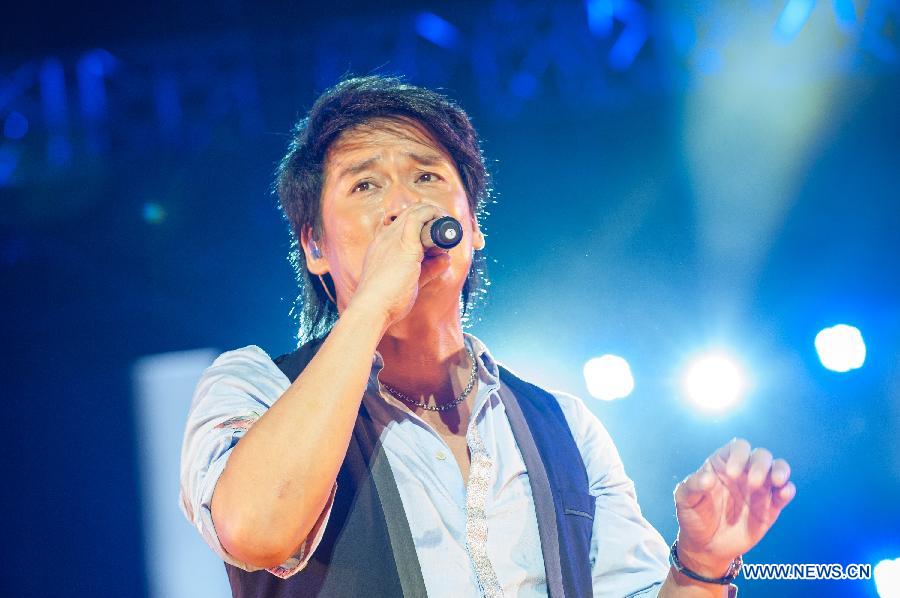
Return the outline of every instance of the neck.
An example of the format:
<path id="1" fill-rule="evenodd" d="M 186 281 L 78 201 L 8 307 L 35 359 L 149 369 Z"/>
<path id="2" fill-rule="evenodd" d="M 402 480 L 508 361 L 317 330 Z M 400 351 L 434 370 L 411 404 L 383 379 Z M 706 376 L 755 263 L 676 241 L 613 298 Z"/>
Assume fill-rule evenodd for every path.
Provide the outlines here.
<path id="1" fill-rule="evenodd" d="M 384 360 L 384 367 L 379 377 L 382 381 L 412 397 L 427 399 L 431 397 L 440 402 L 452 401 L 464 387 L 469 377 L 471 365 L 465 350 L 460 318 L 457 309 L 448 314 L 426 313 L 415 306 L 409 315 L 389 328 L 378 345 L 378 349 Z"/>

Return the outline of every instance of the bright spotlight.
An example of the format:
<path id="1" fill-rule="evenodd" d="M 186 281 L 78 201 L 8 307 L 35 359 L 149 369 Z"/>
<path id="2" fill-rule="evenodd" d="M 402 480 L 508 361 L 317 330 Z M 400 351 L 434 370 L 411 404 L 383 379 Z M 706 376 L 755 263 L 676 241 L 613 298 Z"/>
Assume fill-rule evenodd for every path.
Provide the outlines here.
<path id="1" fill-rule="evenodd" d="M 586 362 L 583 369 L 584 376 L 589 393 L 595 398 L 606 401 L 627 397 L 634 390 L 634 379 L 628 363 L 624 358 L 615 355 L 607 354 L 600 357 L 593 358 Z"/>
<path id="2" fill-rule="evenodd" d="M 727 356 L 720 354 L 709 354 L 696 359 L 689 367 L 684 379 L 685 390 L 688 398 L 696 406 L 707 411 L 723 411 L 734 406 L 741 400 L 746 384 L 742 369 L 734 360 Z"/>
<path id="3" fill-rule="evenodd" d="M 874 578 L 878 594 L 883 598 L 897 598 L 900 594 L 900 558 L 891 560 L 885 559 L 876 564 L 874 568 Z"/>
<path id="4" fill-rule="evenodd" d="M 863 365 L 866 355 L 866 347 L 860 331 L 855 327 L 843 324 L 824 329 L 815 336 L 815 346 L 821 362 L 825 368 L 838 372 L 846 372 L 850 370 L 859 368 Z"/>

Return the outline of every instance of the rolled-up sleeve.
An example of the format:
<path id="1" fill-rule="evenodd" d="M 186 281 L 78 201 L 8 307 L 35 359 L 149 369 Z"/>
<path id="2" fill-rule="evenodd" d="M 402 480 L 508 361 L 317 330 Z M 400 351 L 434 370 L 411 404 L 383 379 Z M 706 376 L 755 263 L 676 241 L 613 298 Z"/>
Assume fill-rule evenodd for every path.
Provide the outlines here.
<path id="1" fill-rule="evenodd" d="M 633 481 L 626 474 L 618 452 L 608 432 L 599 420 L 586 406 L 581 399 L 565 393 L 554 392 L 571 429 L 587 470 L 591 492 L 596 504 L 590 556 L 591 560 L 594 597 L 623 598 L 655 598 L 668 572 L 668 546 L 656 529 L 643 516 L 637 500 Z"/>
<path id="2" fill-rule="evenodd" d="M 182 447 L 180 474 L 180 507 L 185 516 L 215 553 L 226 562 L 248 571 L 255 571 L 260 569 L 237 560 L 224 550 L 216 533 L 210 507 L 214 490 L 233 448 L 246 432 L 288 388 L 289 381 L 266 353 L 255 345 L 223 353 L 203 372 L 196 388 L 188 415 Z M 273 575 L 285 578 L 303 569 L 320 541 L 331 509 L 335 488 L 312 531 L 293 556 L 278 566 L 268 569 Z"/>

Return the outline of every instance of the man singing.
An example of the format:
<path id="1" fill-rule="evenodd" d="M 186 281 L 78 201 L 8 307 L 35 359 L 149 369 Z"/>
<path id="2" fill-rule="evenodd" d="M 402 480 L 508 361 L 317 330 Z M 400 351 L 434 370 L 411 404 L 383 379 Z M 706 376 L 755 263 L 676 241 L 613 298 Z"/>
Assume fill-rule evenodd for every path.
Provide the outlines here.
<path id="1" fill-rule="evenodd" d="M 296 352 L 273 359 L 256 345 L 224 353 L 202 374 L 189 414 L 182 451 L 181 502 L 183 512 L 225 564 L 234 597 L 367 596 L 713 597 L 733 595 L 741 556 L 761 539 L 796 492 L 786 462 L 737 438 L 719 449 L 674 489 L 679 534 L 671 549 L 642 515 L 632 486 L 608 432 L 578 397 L 536 387 L 502 366 L 479 339 L 462 331 L 462 318 L 477 294 L 484 237 L 478 225 L 489 183 L 478 138 L 465 112 L 443 95 L 391 78 L 372 76 L 346 80 L 325 92 L 298 126 L 278 172 L 277 190 L 294 239 L 294 261 L 302 291 L 301 336 L 306 342 Z M 451 216 L 462 225 L 462 240 L 449 251 L 426 247 L 421 235 L 437 217 Z"/>

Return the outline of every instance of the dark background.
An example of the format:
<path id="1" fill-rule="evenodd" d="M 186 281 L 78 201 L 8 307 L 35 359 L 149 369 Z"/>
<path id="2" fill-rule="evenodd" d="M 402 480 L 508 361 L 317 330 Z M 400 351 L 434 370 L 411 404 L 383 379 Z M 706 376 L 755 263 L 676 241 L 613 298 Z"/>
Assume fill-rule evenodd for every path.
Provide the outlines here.
<path id="1" fill-rule="evenodd" d="M 296 290 L 286 256 L 289 238 L 269 188 L 292 125 L 322 90 L 348 72 L 404 74 L 413 82 L 441 88 L 467 108 L 483 140 L 496 191 L 485 224 L 493 285 L 471 331 L 485 340 L 497 357 L 545 385 L 583 396 L 614 437 L 649 520 L 671 541 L 676 531 L 670 491 L 715 448 L 737 434 L 789 459 L 799 495 L 747 562 L 873 563 L 900 556 L 900 382 L 900 278 L 898 274 L 900 153 L 900 12 L 892 2 L 819 3 L 803 18 L 803 2 L 651 4 L 586 2 L 401 3 L 301 3 L 232 1 L 213 5 L 171 2 L 5 7 L 0 63 L 0 278 L 2 285 L 3 396 L 8 419 L 0 496 L 5 534 L 0 594 L 7 596 L 143 596 L 147 594 L 130 368 L 142 356 L 202 347 L 224 350 L 253 343 L 276 355 L 294 348 L 296 328 L 289 314 Z M 703 415 L 683 400 L 679 379 L 689 357 L 708 347 L 726 347 L 745 365 L 752 383 L 744 403 L 723 415 Z M 860 327 L 869 349 L 865 367 L 843 375 L 823 369 L 812 345 L 818 329 L 841 322 Z M 637 382 L 632 396 L 609 404 L 590 399 L 580 372 L 585 360 L 606 352 L 628 358 Z M 876 596 L 873 581 L 744 582 L 746 595 Z"/>

